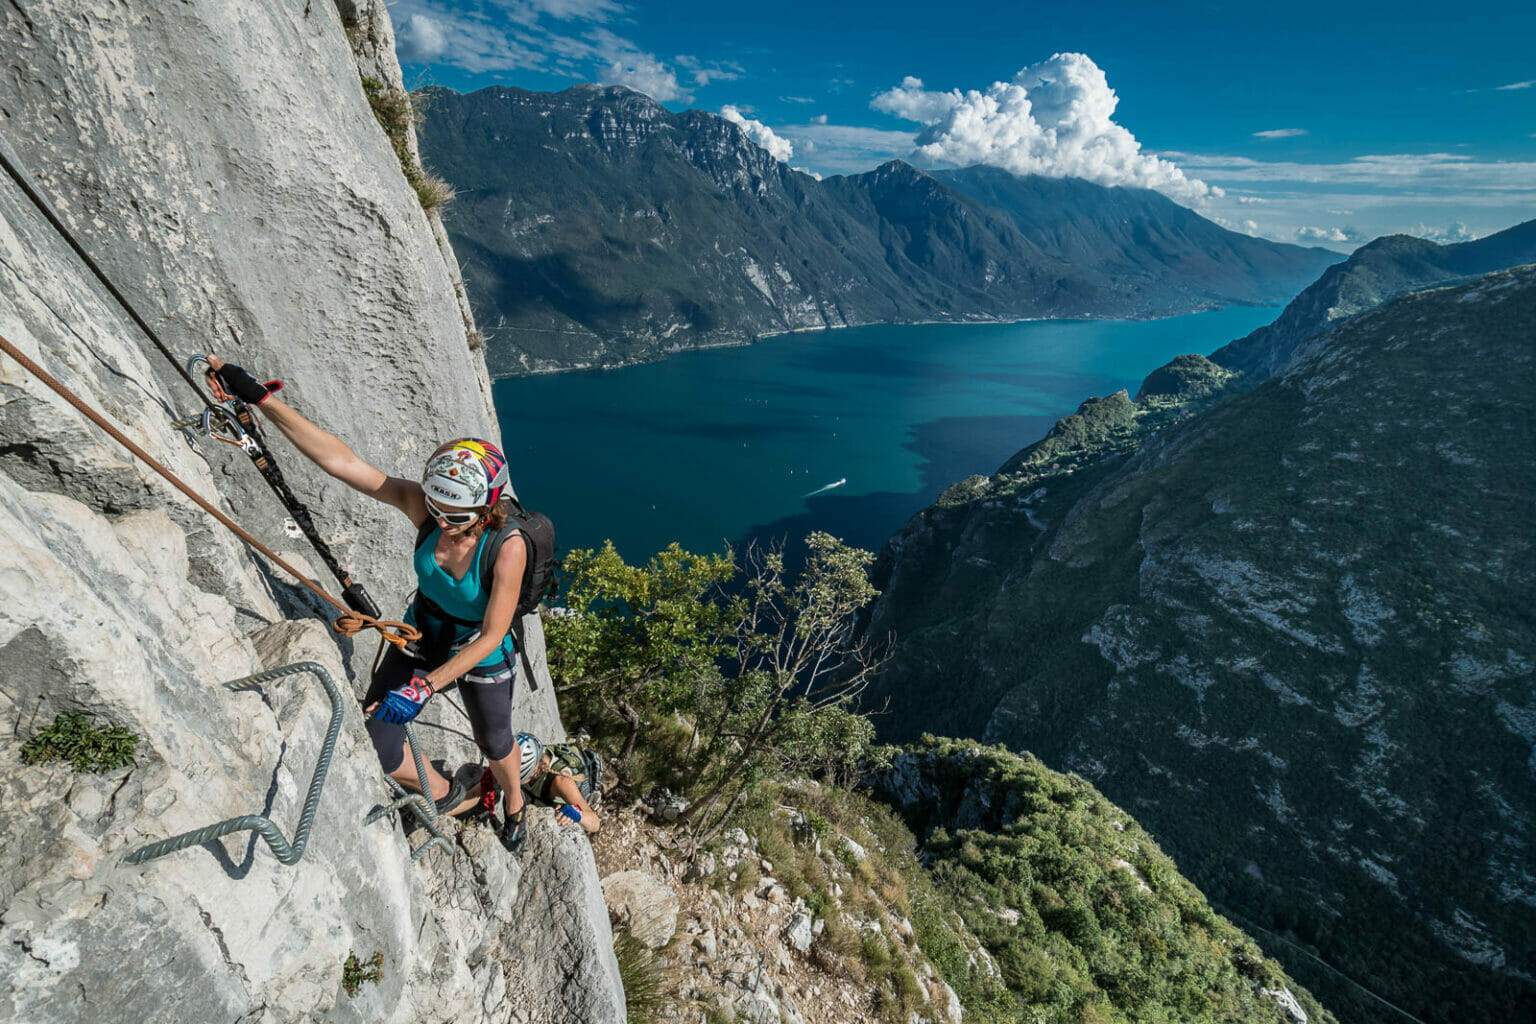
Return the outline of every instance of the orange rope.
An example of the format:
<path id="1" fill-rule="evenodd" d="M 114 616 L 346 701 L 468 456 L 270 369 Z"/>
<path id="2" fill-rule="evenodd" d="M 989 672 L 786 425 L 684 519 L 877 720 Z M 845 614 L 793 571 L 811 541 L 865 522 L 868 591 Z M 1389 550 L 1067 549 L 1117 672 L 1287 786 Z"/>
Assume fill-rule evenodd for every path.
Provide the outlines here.
<path id="1" fill-rule="evenodd" d="M 315 584 L 192 489 L 68 389 L 39 366 L 4 337 L 0 335 L 0 350 L 11 357 L 38 379 L 240 538 L 308 589 L 342 613 L 332 624 L 337 633 L 351 638 L 367 628 L 377 629 L 385 640 L 400 649 L 420 638 L 420 631 L 406 623 L 373 618 L 354 611 Z"/>

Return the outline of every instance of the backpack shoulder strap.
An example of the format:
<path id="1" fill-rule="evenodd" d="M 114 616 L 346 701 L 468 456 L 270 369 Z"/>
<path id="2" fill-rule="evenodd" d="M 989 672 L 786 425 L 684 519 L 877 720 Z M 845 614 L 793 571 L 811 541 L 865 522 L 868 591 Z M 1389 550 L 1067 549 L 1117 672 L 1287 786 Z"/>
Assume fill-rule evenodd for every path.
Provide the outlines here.
<path id="1" fill-rule="evenodd" d="M 419 550 L 426 542 L 428 538 L 437 527 L 435 522 L 430 515 L 423 524 L 418 528 L 415 542 L 413 546 L 413 550 Z"/>
<path id="2" fill-rule="evenodd" d="M 483 582 L 493 579 L 495 563 L 501 549 L 510 536 L 518 530 L 518 524 L 514 519 L 490 537 L 481 550 L 480 577 Z"/>

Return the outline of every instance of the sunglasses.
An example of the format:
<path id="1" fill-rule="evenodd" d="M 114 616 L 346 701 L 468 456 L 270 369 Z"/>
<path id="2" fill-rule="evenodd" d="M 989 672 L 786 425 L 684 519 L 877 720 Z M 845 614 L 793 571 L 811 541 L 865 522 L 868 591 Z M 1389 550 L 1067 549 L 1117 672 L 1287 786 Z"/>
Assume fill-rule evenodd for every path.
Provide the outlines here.
<path id="1" fill-rule="evenodd" d="M 450 512 L 444 510 L 435 504 L 430 498 L 424 496 L 426 507 L 432 517 L 442 523 L 452 526 L 464 526 L 475 522 L 483 516 L 483 510 L 456 511 Z"/>

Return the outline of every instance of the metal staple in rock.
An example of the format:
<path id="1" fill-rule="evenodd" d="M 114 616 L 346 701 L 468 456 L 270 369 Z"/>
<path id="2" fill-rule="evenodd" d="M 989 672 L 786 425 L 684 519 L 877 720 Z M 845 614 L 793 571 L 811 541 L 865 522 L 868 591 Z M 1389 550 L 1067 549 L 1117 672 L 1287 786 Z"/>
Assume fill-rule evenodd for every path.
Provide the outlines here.
<path id="1" fill-rule="evenodd" d="M 364 825 L 369 824 L 403 807 L 409 807 L 433 837 L 411 852 L 411 859 L 414 863 L 429 847 L 438 846 L 451 854 L 451 845 L 438 828 L 436 820 L 438 816 L 435 801 L 429 799 L 422 793 L 409 792 L 391 777 L 386 774 L 385 781 L 398 798 L 389 804 L 376 809 L 365 818 Z M 405 728 L 407 743 L 411 750 L 419 784 L 424 785 L 426 780 L 425 765 L 416 737 L 413 723 L 407 722 Z"/>
<path id="2" fill-rule="evenodd" d="M 140 847 L 123 857 L 123 863 L 138 864 L 239 831 L 254 831 L 265 840 L 278 860 L 285 865 L 293 865 L 302 858 L 310 835 L 324 783 L 339 735 L 343 717 L 342 696 L 336 684 L 324 667 L 314 662 L 300 662 L 258 673 L 224 684 L 225 688 L 237 692 L 255 689 L 263 683 L 305 672 L 314 674 L 321 682 L 330 700 L 331 718 L 292 842 L 285 839 L 274 822 L 262 815 L 243 815 Z"/>

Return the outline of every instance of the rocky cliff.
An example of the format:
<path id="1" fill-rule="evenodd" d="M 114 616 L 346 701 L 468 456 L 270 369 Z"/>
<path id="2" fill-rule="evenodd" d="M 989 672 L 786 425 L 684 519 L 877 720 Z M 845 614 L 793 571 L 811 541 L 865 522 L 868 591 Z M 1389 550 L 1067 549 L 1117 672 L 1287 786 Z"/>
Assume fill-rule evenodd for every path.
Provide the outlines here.
<path id="1" fill-rule="evenodd" d="M 982 168 L 937 177 L 895 160 L 869 173 L 818 180 L 775 159 L 730 121 L 701 111 L 671 112 L 628 88 L 580 86 L 556 94 L 495 87 L 464 95 L 437 88 L 424 90 L 423 150 L 429 163 L 465 193 L 446 219 L 488 331 L 492 373 L 517 373 L 648 360 L 684 348 L 749 342 L 767 333 L 873 323 L 1015 319 L 1025 317 L 1142 317 L 1234 304 L 1285 301 L 1338 256 L 1234 234 L 1150 191 L 1016 177 Z"/>
<path id="2" fill-rule="evenodd" d="M 1536 270 L 1525 266 L 1455 288 L 1410 294 L 1309 337 L 1269 381 L 1188 415 L 1227 372 L 1206 360 L 1186 359 L 1151 377 L 1138 403 L 1123 395 L 1092 402 L 993 476 L 959 484 L 891 540 L 876 579 L 884 592 L 872 628 L 902 637 L 882 687 L 894 710 L 882 723 L 896 739 L 931 730 L 986 736 L 1083 774 L 1154 832 L 1201 888 L 1245 926 L 1286 937 L 1270 950 L 1342 1017 L 1385 1020 L 1394 1015 L 1343 975 L 1427 1019 L 1514 1019 L 1536 1008 L 1530 925 L 1536 897 L 1527 857 L 1536 815 L 1532 671 L 1536 642 L 1528 610 L 1536 578 L 1532 412 Z"/>
<path id="3" fill-rule="evenodd" d="M 450 849 L 431 848 L 416 863 L 396 814 L 365 826 L 366 814 L 389 799 L 351 693 L 304 859 L 288 868 L 247 831 L 133 867 L 121 860 L 131 847 L 239 814 L 265 814 L 291 839 L 331 710 L 315 676 L 301 673 L 237 694 L 219 684 L 272 667 L 310 660 L 355 692 L 373 655 L 373 640 L 339 641 L 314 615 L 314 602 L 8 358 L 0 360 L 0 807 L 0 1018 L 31 1021 L 622 1020 L 624 1002 L 591 854 L 583 842 L 539 818 L 521 864 L 482 829 L 449 830 Z M 6 149 L 178 359 L 211 350 L 288 381 L 292 403 L 386 470 L 408 475 L 443 437 L 497 434 L 485 375 L 442 226 L 424 212 L 369 104 L 362 79 L 401 90 L 383 3 L 192 2 L 147 8 L 66 0 L 21 0 L 5 8 L 0 130 Z M 173 427 L 201 403 L 9 178 L 0 183 L 0 332 L 200 492 L 296 564 L 319 564 L 242 452 Z M 392 615 L 409 593 L 409 523 L 319 474 L 278 441 L 274 451 L 340 560 Z M 60 713 L 77 711 L 139 736 L 133 763 L 102 774 L 22 762 L 20 749 Z M 526 624 L 541 689 L 520 688 L 514 723 L 546 736 L 561 735 L 536 618 Z M 445 700 L 420 725 L 426 747 L 453 766 L 477 757 Z"/>

